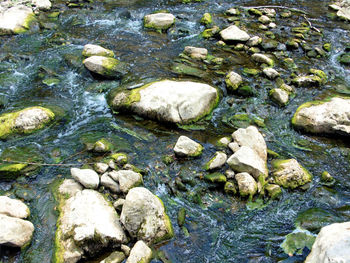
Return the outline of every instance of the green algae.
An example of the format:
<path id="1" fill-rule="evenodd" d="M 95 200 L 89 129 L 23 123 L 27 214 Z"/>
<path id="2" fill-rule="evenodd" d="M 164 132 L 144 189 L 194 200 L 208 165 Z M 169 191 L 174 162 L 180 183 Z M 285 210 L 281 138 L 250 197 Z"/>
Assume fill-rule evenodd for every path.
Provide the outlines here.
<path id="1" fill-rule="evenodd" d="M 296 230 L 286 236 L 284 241 L 281 245 L 282 248 L 284 252 L 290 256 L 293 256 L 294 254 L 299 255 L 303 254 L 302 253 L 304 248 L 307 247 L 310 251 L 316 238 L 313 234 L 306 230 L 302 229 L 296 229 Z"/>
<path id="2" fill-rule="evenodd" d="M 206 26 L 212 24 L 213 22 L 212 15 L 209 13 L 204 13 L 200 21 L 200 23 L 206 25 Z"/>
<path id="3" fill-rule="evenodd" d="M 216 172 L 218 173 L 213 173 L 205 175 L 204 178 L 206 180 L 212 183 L 226 183 L 227 179 L 225 175 L 221 173 Z"/>

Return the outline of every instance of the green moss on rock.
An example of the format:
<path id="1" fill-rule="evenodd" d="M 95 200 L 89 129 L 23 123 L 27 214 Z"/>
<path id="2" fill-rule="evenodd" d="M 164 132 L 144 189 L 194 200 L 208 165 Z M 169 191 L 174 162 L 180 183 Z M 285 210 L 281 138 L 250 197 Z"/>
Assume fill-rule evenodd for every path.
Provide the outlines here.
<path id="1" fill-rule="evenodd" d="M 297 230 L 287 235 L 284 241 L 281 246 L 283 248 L 284 252 L 290 256 L 291 256 L 295 255 L 293 254 L 300 255 L 303 253 L 303 249 L 306 247 L 311 250 L 313 244 L 316 238 L 316 236 L 315 236 L 306 230 L 297 229 Z"/>
<path id="2" fill-rule="evenodd" d="M 206 26 L 212 24 L 213 20 L 212 19 L 212 15 L 209 13 L 204 13 L 200 21 L 202 25 L 203 24 L 206 25 Z"/>
<path id="3" fill-rule="evenodd" d="M 221 173 L 210 173 L 212 174 L 208 174 L 204 176 L 204 179 L 212 183 L 226 183 L 227 179 L 225 175 Z"/>

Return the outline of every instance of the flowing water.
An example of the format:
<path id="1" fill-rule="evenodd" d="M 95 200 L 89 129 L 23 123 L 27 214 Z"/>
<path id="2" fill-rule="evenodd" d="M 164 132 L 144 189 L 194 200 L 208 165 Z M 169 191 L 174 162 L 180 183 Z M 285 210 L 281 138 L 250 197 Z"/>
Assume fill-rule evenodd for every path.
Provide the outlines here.
<path id="1" fill-rule="evenodd" d="M 94 156 L 84 150 L 84 142 L 106 137 L 113 140 L 119 150 L 127 153 L 133 164 L 147 170 L 144 180 L 145 186 L 158 195 L 164 202 L 175 229 L 175 237 L 160 248 L 171 262 L 302 262 L 308 252 L 307 248 L 301 256 L 288 257 L 280 246 L 286 235 L 294 230 L 296 217 L 306 211 L 322 215 L 321 222 L 309 222 L 320 225 L 350 220 L 350 138 L 329 138 L 306 135 L 295 131 L 290 124 L 290 120 L 297 107 L 303 102 L 339 94 L 343 96 L 350 92 L 349 69 L 337 63 L 337 57 L 349 41 L 349 24 L 335 20 L 328 16 L 328 1 L 314 0 L 246 1 L 225 0 L 196 2 L 187 4 L 174 0 L 144 0 L 114 1 L 110 0 L 84 4 L 83 8 L 67 8 L 64 2 L 57 1 L 55 8 L 61 11 L 57 20 L 46 21 L 51 28 L 21 35 L 0 37 L 0 96 L 8 101 L 2 113 L 29 106 L 40 105 L 50 107 L 58 112 L 58 122 L 35 134 L 0 141 L 0 154 L 7 149 L 19 149 L 24 153 L 33 151 L 43 163 L 56 163 L 66 159 L 65 163 L 74 163 L 78 167 Z M 270 101 L 268 91 L 275 84 L 261 77 L 246 77 L 247 81 L 256 89 L 255 96 L 247 98 L 226 93 L 223 75 L 209 73 L 202 80 L 219 88 L 223 94 L 218 108 L 214 110 L 211 120 L 206 122 L 197 130 L 186 130 L 130 116 L 112 114 L 104 97 L 111 88 L 130 83 L 145 83 L 157 79 L 179 77 L 170 71 L 172 64 L 187 45 L 207 48 L 210 54 L 226 59 L 222 71 L 235 70 L 239 72 L 245 67 L 255 67 L 245 54 L 218 48 L 215 40 L 205 40 L 199 36 L 204 29 L 199 21 L 204 12 L 212 12 L 215 21 L 221 28 L 228 25 L 223 12 L 233 6 L 257 6 L 266 4 L 293 7 L 305 10 L 312 24 L 324 32 L 323 37 L 315 37 L 319 44 L 332 43 L 332 50 L 326 58 L 306 58 L 302 51 L 286 51 L 299 67 L 298 72 L 304 72 L 309 68 L 320 68 L 328 74 L 328 82 L 320 88 L 298 88 L 296 95 L 286 107 L 280 108 Z M 215 143 L 217 139 L 234 131 L 227 120 L 236 113 L 246 113 L 265 122 L 265 127 L 261 128 L 269 148 L 277 152 L 284 158 L 295 158 L 315 176 L 308 190 L 283 191 L 283 195 L 279 200 L 267 202 L 265 206 L 258 209 L 247 209 L 246 200 L 224 194 L 221 188 L 216 188 L 200 179 L 204 173 L 202 167 L 212 156 L 216 150 Z M 31 208 L 30 220 L 35 224 L 35 233 L 31 245 L 22 251 L 0 249 L 0 262 L 50 262 L 54 249 L 53 242 L 57 216 L 52 189 L 59 178 L 69 177 L 69 168 L 62 166 L 44 166 L 27 177 L 21 177 L 13 181 L 0 182 L 0 194 L 10 193 L 14 197 L 25 199 Z M 83 46 L 88 43 L 94 43 L 113 50 L 119 59 L 129 64 L 129 73 L 121 81 L 96 79 L 83 67 L 81 53 Z M 206 148 L 201 158 L 190 161 L 177 160 L 169 166 L 162 162 L 163 155 L 172 154 L 173 146 L 180 135 L 186 135 L 201 142 Z M 160 9 L 166 9 L 177 17 L 176 27 L 163 34 L 143 30 L 142 19 L 145 15 Z M 275 32 L 281 42 L 285 40 L 284 35 L 290 28 L 305 22 L 300 15 L 284 20 L 277 17 Z M 187 185 L 188 192 L 174 191 L 173 181 L 178 175 L 194 178 L 194 186 Z M 186 226 L 188 235 L 176 224 L 177 212 L 180 207 L 187 208 Z M 331 188 L 320 184 L 320 174 L 327 170 L 338 182 Z M 256 17 L 246 17 L 242 20 L 251 36 L 256 34 Z M 47 78 L 58 78 L 60 83 L 52 85 L 43 84 L 42 80 Z M 287 78 L 292 72 L 287 68 L 277 67 L 283 78 Z"/>

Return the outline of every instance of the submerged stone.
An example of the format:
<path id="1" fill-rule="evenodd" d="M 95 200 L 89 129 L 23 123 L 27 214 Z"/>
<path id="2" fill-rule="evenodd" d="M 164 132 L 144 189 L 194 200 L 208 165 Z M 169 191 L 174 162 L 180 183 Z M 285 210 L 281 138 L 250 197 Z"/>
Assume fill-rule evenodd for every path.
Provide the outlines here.
<path id="1" fill-rule="evenodd" d="M 285 253 L 289 255 L 289 256 L 293 256 L 294 254 L 299 255 L 303 254 L 303 250 L 306 246 L 310 250 L 316 238 L 314 235 L 306 230 L 301 229 L 297 229 L 291 233 L 286 236 L 284 241 L 281 245 Z"/>
<path id="2" fill-rule="evenodd" d="M 281 106 L 285 106 L 289 101 L 289 93 L 283 89 L 279 88 L 273 88 L 269 93 L 273 101 L 274 101 Z"/>
<path id="3" fill-rule="evenodd" d="M 201 48 L 189 46 L 186 46 L 184 50 L 184 53 L 190 56 L 191 58 L 196 59 L 204 59 L 206 58 L 208 54 L 208 50 L 205 48 Z"/>
<path id="4" fill-rule="evenodd" d="M 119 251 L 114 251 L 116 252 L 112 252 L 108 257 L 101 261 L 99 262 L 102 263 L 119 263 L 123 262 L 125 258 L 125 254 L 123 252 Z"/>
<path id="5" fill-rule="evenodd" d="M 209 114 L 217 105 L 219 98 L 218 90 L 206 84 L 188 81 L 180 81 L 164 80 L 147 84 L 139 88 L 128 90 L 123 90 L 117 89 L 110 93 L 109 105 L 114 109 L 118 111 L 126 111 L 131 112 L 153 119 L 161 121 L 183 124 L 194 122 Z"/>

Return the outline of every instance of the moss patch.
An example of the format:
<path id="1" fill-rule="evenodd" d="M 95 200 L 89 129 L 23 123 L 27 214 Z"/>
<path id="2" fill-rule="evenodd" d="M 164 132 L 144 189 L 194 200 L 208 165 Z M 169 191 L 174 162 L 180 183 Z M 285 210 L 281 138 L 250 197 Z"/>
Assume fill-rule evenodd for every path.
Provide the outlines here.
<path id="1" fill-rule="evenodd" d="M 226 183 L 227 179 L 225 175 L 221 173 L 210 173 L 212 174 L 208 174 L 204 176 L 204 179 L 212 183 Z"/>

